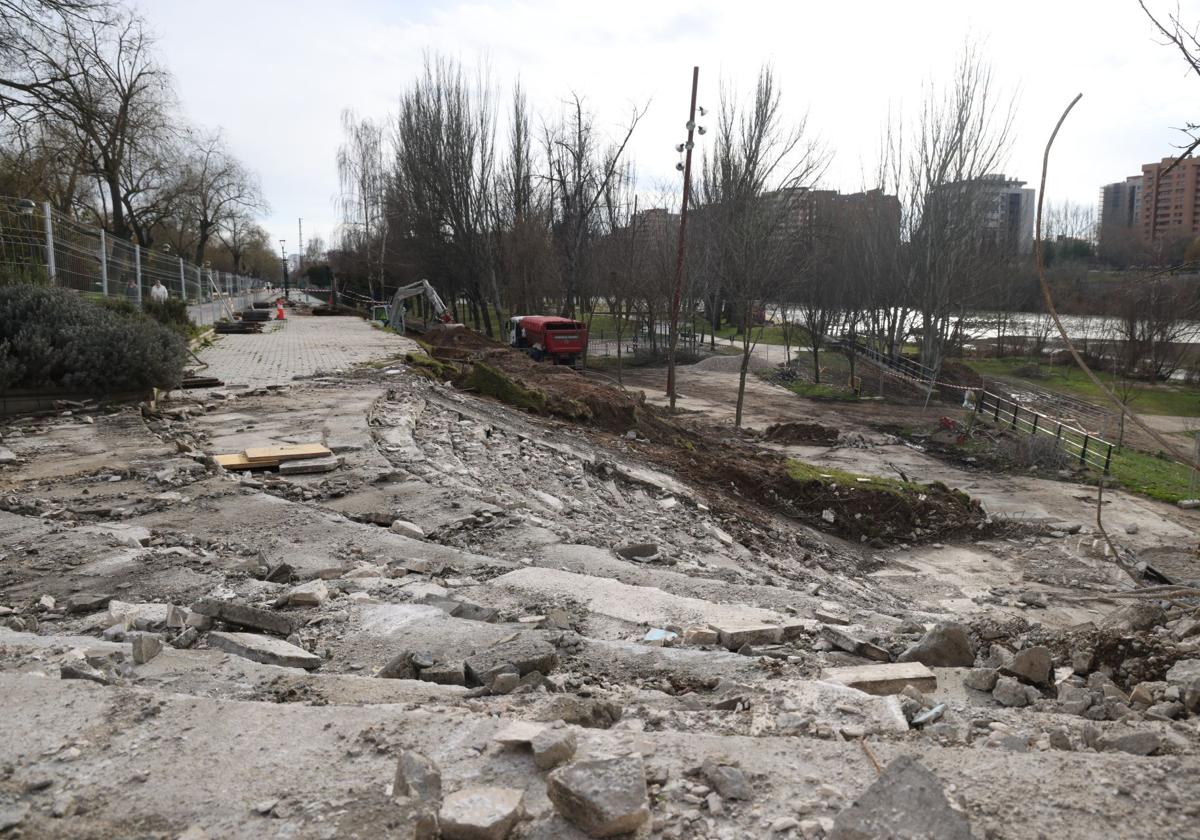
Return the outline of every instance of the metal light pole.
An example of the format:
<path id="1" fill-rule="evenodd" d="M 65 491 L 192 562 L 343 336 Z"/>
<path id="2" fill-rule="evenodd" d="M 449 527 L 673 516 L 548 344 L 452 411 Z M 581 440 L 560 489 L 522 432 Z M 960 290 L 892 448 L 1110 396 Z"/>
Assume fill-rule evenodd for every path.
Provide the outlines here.
<path id="1" fill-rule="evenodd" d="M 285 293 L 285 299 L 290 301 L 290 289 L 288 273 L 286 247 L 286 240 L 280 240 L 281 250 L 281 257 L 283 272 L 284 289 Z"/>
<path id="2" fill-rule="evenodd" d="M 686 153 L 683 169 L 684 175 L 678 242 L 676 273 L 672 301 L 668 360 L 667 392 L 671 412 L 675 411 L 676 403 L 676 353 L 679 330 L 679 315 L 683 277 L 686 227 L 690 192 L 690 177 L 694 140 L 699 66 L 694 66 L 693 71 L 689 116 L 686 124 L 688 131 L 685 147 Z"/>

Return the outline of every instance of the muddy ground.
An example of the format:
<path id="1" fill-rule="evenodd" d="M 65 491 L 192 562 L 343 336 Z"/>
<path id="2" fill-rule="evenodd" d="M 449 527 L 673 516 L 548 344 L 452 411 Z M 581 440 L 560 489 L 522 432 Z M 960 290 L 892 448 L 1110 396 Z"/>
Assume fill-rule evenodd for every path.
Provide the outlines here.
<path id="1" fill-rule="evenodd" d="M 852 837 L 869 814 L 886 812 L 894 833 L 923 824 L 925 836 L 1189 837 L 1200 814 L 1193 783 L 1200 764 L 1200 627 L 1186 591 L 1142 591 L 1105 554 L 1092 525 L 1092 487 L 957 468 L 872 427 L 880 416 L 919 416 L 921 407 L 819 405 L 753 379 L 746 404 L 751 433 L 788 421 L 837 430 L 837 440 L 718 432 L 737 376 L 713 361 L 680 371 L 682 423 L 650 410 L 658 400 L 645 371 L 646 398 L 597 389 L 577 374 L 492 357 L 491 364 L 549 400 L 584 404 L 592 416 L 506 403 L 402 361 L 260 389 L 175 394 L 152 410 L 84 408 L 0 423 L 1 444 L 15 459 L 0 469 L 0 666 L 6 737 L 0 740 L 0 834 L 16 837 L 446 837 L 566 838 L 605 835 L 592 815 L 641 838 Z M 842 472 L 966 492 L 979 512 L 951 529 L 873 533 L 838 522 L 873 510 L 832 503 L 838 496 L 891 492 Z M 1139 556 L 1171 556 L 1176 579 L 1194 580 L 1198 514 L 1114 491 L 1104 514 L 1121 548 Z M 210 456 L 266 443 L 321 441 L 341 459 L 336 471 L 311 475 L 235 474 L 216 467 Z M 777 472 L 789 457 L 814 465 L 822 499 L 813 505 Z M 395 779 L 413 751 L 437 768 L 439 790 Z M 750 490 L 754 470 L 802 501 L 790 507 Z M 537 736 L 561 751 L 555 771 L 528 744 Z M 918 785 L 899 757 L 914 756 L 931 774 Z M 576 796 L 564 800 L 561 786 L 581 777 Z M 925 492 L 902 486 L 897 507 Z M 880 677 L 910 659 L 904 677 Z"/>

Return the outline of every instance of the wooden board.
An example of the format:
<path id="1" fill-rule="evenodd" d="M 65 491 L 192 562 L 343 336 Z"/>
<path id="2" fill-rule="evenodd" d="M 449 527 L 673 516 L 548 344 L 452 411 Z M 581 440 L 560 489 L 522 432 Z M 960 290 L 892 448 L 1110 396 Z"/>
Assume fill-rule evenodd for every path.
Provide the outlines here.
<path id="1" fill-rule="evenodd" d="M 214 460 L 220 465 L 226 469 L 231 470 L 240 470 L 251 469 L 257 466 L 249 461 L 244 454 L 240 453 L 215 455 Z"/>
<path id="2" fill-rule="evenodd" d="M 293 444 L 285 445 L 247 448 L 244 453 L 247 460 L 251 463 L 264 466 L 275 465 L 284 460 L 294 460 L 327 457 L 333 455 L 330 450 L 319 444 Z"/>

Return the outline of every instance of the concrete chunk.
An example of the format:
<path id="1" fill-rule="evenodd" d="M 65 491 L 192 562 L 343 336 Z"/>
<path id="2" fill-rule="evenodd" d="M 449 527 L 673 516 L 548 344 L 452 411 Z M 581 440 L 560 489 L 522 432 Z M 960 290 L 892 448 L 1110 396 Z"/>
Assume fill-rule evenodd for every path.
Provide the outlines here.
<path id="1" fill-rule="evenodd" d="M 446 797 L 439 813 L 441 836 L 446 840 L 504 840 L 523 814 L 523 791 L 517 789 L 493 787 L 476 787 L 456 792 Z"/>
<path id="2" fill-rule="evenodd" d="M 923 693 L 930 693 L 937 689 L 937 676 L 927 667 L 921 663 L 909 662 L 832 668 L 826 669 L 821 676 L 824 680 L 860 690 L 868 694 L 879 695 L 899 694 L 907 686 L 912 686 Z"/>
<path id="3" fill-rule="evenodd" d="M 784 629 L 776 625 L 763 624 L 729 625 L 709 624 L 710 628 L 717 632 L 720 644 L 730 650 L 739 650 L 743 645 L 768 644 L 779 643 Z"/>
<path id="4" fill-rule="evenodd" d="M 301 668 L 308 670 L 317 668 L 323 662 L 321 658 L 283 640 L 255 634 L 235 632 L 210 632 L 207 637 L 209 646 L 264 664 Z"/>
<path id="5" fill-rule="evenodd" d="M 938 838 L 942 840 L 971 840 L 972 832 L 967 816 L 951 802 L 940 779 L 911 756 L 903 755 L 891 762 L 884 771 L 860 797 L 836 817 L 832 831 L 826 835 L 833 840 L 872 840 L 883 837 L 900 838 Z"/>
<path id="6" fill-rule="evenodd" d="M 231 624 L 269 632 L 285 637 L 291 634 L 295 628 L 291 617 L 283 614 L 232 602 L 206 598 L 194 603 L 191 608 L 193 612 Z"/>
<path id="7" fill-rule="evenodd" d="M 330 596 L 327 584 L 318 578 L 295 587 L 288 592 L 288 603 L 295 606 L 319 606 Z"/>
<path id="8" fill-rule="evenodd" d="M 642 761 L 637 757 L 597 759 L 572 763 L 552 771 L 547 778 L 547 795 L 563 817 L 586 833 L 589 837 L 600 838 L 630 833 L 642 826 L 650 817 L 647 789 Z"/>
<path id="9" fill-rule="evenodd" d="M 280 462 L 278 470 L 280 475 L 311 474 L 329 472 L 338 468 L 340 464 L 340 458 L 331 455 L 324 457 Z"/>

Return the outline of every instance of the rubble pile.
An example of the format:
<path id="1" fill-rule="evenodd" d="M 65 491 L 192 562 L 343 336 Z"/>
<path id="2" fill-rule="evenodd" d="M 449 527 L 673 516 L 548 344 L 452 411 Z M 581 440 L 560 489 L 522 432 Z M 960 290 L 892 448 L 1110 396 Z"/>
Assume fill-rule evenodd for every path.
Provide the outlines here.
<path id="1" fill-rule="evenodd" d="M 416 838 L 751 837 L 811 838 L 1096 836 L 1110 830 L 1148 837 L 1186 836 L 1200 812 L 1188 785 L 1200 764 L 1200 615 L 1187 597 L 1137 597 L 1088 547 L 1096 536 L 1080 522 L 985 523 L 987 512 L 969 502 L 952 528 L 915 502 L 889 521 L 879 504 L 905 505 L 875 480 L 854 488 L 840 471 L 788 477 L 781 459 L 746 438 L 721 442 L 697 423 L 679 443 L 648 436 L 641 425 L 616 430 L 526 413 L 394 364 L 254 391 L 194 391 L 147 411 L 85 409 L 0 424 L 0 444 L 14 455 L 0 469 L 0 679 L 11 734 L 0 747 L 0 833 L 31 837 L 138 836 L 170 838 L 395 836 Z M 340 464 L 332 474 L 230 473 L 210 456 L 266 442 L 319 442 Z M 772 446 L 827 445 L 832 438 L 796 421 L 766 434 Z M 788 509 L 778 490 L 785 480 L 820 499 L 816 517 Z M 858 452 L 870 452 L 870 434 L 850 428 Z M 1145 522 L 1139 540 L 1179 525 Z M 904 530 L 870 529 L 874 521 L 906 522 Z"/>

